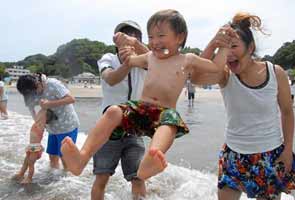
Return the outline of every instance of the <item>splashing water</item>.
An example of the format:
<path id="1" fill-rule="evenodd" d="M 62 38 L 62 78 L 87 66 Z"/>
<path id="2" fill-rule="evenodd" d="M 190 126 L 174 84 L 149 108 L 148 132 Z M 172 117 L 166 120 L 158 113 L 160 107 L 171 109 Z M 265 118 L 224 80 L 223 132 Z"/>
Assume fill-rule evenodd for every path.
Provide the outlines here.
<path id="1" fill-rule="evenodd" d="M 28 136 L 30 128 L 33 122 L 30 116 L 26 116 L 11 112 L 9 120 L 0 121 L 0 199 L 11 200 L 39 200 L 43 199 L 52 200 L 66 200 L 89 199 L 92 185 L 95 177 L 92 173 L 92 160 L 88 163 L 81 176 L 77 177 L 65 172 L 61 170 L 52 170 L 48 167 L 49 163 L 48 155 L 44 153 L 41 159 L 36 162 L 35 167 L 36 169 L 32 185 L 23 186 L 11 180 L 11 178 L 20 168 L 25 155 L 25 148 L 28 143 Z M 216 188 L 217 179 L 216 175 L 208 172 L 204 172 L 175 165 L 169 164 L 166 170 L 162 173 L 146 181 L 147 189 L 147 200 L 217 200 L 217 186 Z M 123 177 L 122 169 L 118 167 L 114 176 L 111 177 L 106 189 L 105 200 L 127 200 L 131 199 L 131 185 Z M 80 132 L 77 141 L 79 148 L 85 142 L 86 135 Z M 283 194 L 282 200 L 294 200 L 292 196 Z M 46 147 L 47 139 L 47 133 L 41 143 Z M 243 200 L 247 199 L 244 194 L 241 199 Z"/>

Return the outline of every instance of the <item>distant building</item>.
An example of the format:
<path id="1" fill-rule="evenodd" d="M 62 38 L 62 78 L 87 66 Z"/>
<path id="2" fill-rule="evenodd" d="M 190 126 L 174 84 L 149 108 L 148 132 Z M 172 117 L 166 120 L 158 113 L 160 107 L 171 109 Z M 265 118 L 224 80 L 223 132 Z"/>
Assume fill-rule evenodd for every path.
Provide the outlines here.
<path id="1" fill-rule="evenodd" d="M 11 80 L 15 81 L 18 80 L 19 77 L 23 75 L 26 75 L 31 73 L 30 70 L 26 69 L 25 70 L 23 66 L 13 66 L 10 68 L 6 68 L 5 71 L 10 75 L 11 79 Z"/>
<path id="2" fill-rule="evenodd" d="M 88 72 L 83 72 L 85 73 L 78 74 L 78 75 L 73 77 L 73 83 L 81 83 L 86 84 L 84 83 L 91 84 L 100 84 L 100 77 Z"/>

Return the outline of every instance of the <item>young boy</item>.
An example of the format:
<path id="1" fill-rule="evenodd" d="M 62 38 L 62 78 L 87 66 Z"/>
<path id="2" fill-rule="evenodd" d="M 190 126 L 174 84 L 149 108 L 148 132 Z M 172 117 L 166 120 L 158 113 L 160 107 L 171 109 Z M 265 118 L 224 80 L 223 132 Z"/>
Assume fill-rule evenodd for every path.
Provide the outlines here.
<path id="1" fill-rule="evenodd" d="M 146 179 L 159 173 L 164 170 L 167 164 L 164 154 L 171 146 L 175 137 L 179 137 L 189 132 L 187 127 L 175 109 L 178 98 L 185 84 L 188 74 L 194 70 L 208 72 L 217 72 L 222 70 L 226 63 L 227 49 L 220 49 L 213 62 L 209 60 L 201 58 L 193 54 L 180 54 L 179 49 L 185 45 L 187 34 L 187 28 L 186 23 L 181 14 L 174 10 L 163 10 L 156 13 L 149 19 L 148 24 L 149 46 L 151 51 L 145 54 L 138 56 L 127 56 L 124 62 L 127 66 L 140 66 L 148 69 L 144 84 L 143 92 L 140 101 L 128 101 L 127 103 L 116 106 L 112 106 L 108 109 L 97 123 L 88 136 L 80 152 L 68 137 L 64 139 L 62 147 L 63 157 L 68 166 L 70 171 L 76 175 L 79 175 L 91 157 L 108 139 L 116 127 L 117 136 L 124 137 L 126 132 L 130 134 L 143 134 L 152 137 L 149 148 L 140 164 L 137 174 L 139 178 Z M 121 53 L 123 54 L 131 48 L 122 46 Z"/>
<path id="2" fill-rule="evenodd" d="M 34 165 L 37 160 L 40 159 L 44 148 L 41 144 L 45 127 L 45 125 L 51 122 L 52 121 L 57 119 L 56 115 L 54 114 L 52 110 L 48 109 L 48 110 L 41 109 L 38 113 L 36 117 L 36 122 L 32 125 L 30 133 L 30 143 L 26 148 L 26 156 L 24 160 L 23 164 L 20 170 L 13 178 L 19 181 L 21 181 L 21 184 L 27 184 L 32 182 L 32 180 L 34 173 Z M 28 174 L 28 176 L 24 177 L 25 173 L 26 173 L 27 169 L 29 169 Z"/>

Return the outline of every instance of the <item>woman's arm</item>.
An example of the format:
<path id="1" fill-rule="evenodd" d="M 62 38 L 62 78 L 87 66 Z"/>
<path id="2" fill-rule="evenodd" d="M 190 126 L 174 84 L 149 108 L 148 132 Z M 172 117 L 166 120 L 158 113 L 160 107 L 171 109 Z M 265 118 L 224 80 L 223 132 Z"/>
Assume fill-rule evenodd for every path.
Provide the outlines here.
<path id="1" fill-rule="evenodd" d="M 221 47 L 226 48 L 230 48 L 230 42 L 232 37 L 236 37 L 236 32 L 235 34 L 234 30 L 227 26 L 222 26 L 219 30 L 201 54 L 200 57 L 207 59 L 213 59 L 216 49 Z M 209 73 L 200 71 L 193 71 L 192 78 L 192 82 L 195 84 L 218 84 L 222 87 L 224 87 L 225 86 L 229 71 L 227 67 L 223 67 L 223 69 L 219 72 L 213 72 Z"/>
<path id="2" fill-rule="evenodd" d="M 216 73 L 221 72 L 224 68 L 226 64 L 227 56 L 229 49 L 225 48 L 220 48 L 217 54 L 213 60 L 213 61 L 203 58 L 191 53 L 186 54 L 186 58 L 185 67 L 190 69 L 195 73 Z"/>
<path id="3" fill-rule="evenodd" d="M 285 148 L 279 159 L 276 161 L 282 161 L 285 165 L 287 173 L 291 170 L 293 158 L 292 153 L 293 144 L 294 130 L 294 116 L 291 97 L 290 89 L 288 80 L 287 76 L 284 71 L 280 66 L 275 66 L 275 70 L 278 84 L 278 103 L 280 108 L 281 114 L 282 129 L 283 133 L 284 141 Z"/>

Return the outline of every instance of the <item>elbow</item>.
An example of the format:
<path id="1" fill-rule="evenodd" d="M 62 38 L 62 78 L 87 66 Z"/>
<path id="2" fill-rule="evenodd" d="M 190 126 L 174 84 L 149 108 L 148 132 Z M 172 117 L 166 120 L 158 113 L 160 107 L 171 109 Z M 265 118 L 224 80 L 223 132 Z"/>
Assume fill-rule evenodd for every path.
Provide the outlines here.
<path id="1" fill-rule="evenodd" d="M 104 77 L 104 81 L 110 86 L 113 86 L 117 84 L 119 82 L 114 79 L 107 77 L 105 79 Z"/>

